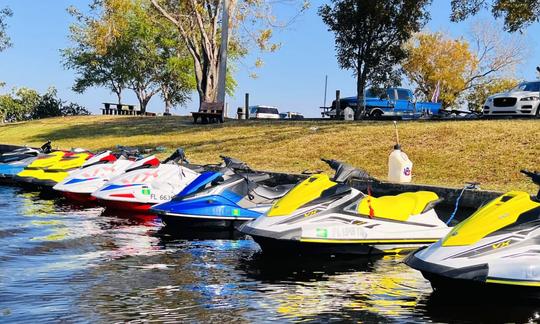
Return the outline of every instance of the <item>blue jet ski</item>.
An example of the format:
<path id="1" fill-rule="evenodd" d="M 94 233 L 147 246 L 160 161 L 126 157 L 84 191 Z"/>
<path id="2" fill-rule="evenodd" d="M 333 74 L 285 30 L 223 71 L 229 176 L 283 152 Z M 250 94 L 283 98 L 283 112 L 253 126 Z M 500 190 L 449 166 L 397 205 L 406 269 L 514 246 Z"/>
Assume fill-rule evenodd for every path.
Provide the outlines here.
<path id="1" fill-rule="evenodd" d="M 272 185 L 280 182 L 279 176 L 273 176 L 267 173 L 254 172 L 242 162 L 228 157 L 223 157 L 225 166 L 220 170 L 204 172 L 169 202 L 163 203 L 152 207 L 151 211 L 159 215 L 166 226 L 183 227 L 216 228 L 229 228 L 234 229 L 236 225 L 255 219 L 267 211 L 275 201 L 285 195 L 294 185 L 293 183 L 278 185 Z"/>
<path id="2" fill-rule="evenodd" d="M 0 182 L 8 182 L 12 180 L 14 176 L 20 172 L 28 165 L 36 159 L 39 155 L 44 154 L 49 154 L 52 150 L 51 142 L 47 141 L 46 143 L 42 145 L 39 149 L 28 147 L 24 147 L 18 148 L 14 150 L 6 152 L 0 155 Z"/>

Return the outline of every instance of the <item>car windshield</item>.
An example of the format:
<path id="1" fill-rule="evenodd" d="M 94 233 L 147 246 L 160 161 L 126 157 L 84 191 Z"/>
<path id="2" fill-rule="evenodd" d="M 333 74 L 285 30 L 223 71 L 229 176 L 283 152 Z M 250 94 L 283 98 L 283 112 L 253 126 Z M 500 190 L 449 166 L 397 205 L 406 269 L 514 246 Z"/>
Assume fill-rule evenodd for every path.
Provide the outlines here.
<path id="1" fill-rule="evenodd" d="M 276 108 L 260 107 L 259 107 L 255 109 L 257 109 L 257 113 L 266 114 L 279 114 L 278 110 Z"/>
<path id="2" fill-rule="evenodd" d="M 523 91 L 536 92 L 540 91 L 540 82 L 525 82 L 518 85 L 518 86 L 513 89 L 513 91 Z"/>

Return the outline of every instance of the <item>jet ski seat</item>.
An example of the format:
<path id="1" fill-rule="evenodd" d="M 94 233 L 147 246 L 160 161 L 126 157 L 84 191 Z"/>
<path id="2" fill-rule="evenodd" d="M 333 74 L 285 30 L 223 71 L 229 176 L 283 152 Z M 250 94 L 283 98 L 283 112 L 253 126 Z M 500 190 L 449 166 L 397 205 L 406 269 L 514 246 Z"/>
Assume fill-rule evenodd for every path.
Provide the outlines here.
<path id="1" fill-rule="evenodd" d="M 264 185 L 260 185 L 252 189 L 252 194 L 253 193 L 261 197 L 271 200 L 280 198 L 284 196 L 294 185 L 295 184 L 287 184 L 285 185 L 280 185 L 273 187 L 269 187 Z"/>
<path id="2" fill-rule="evenodd" d="M 359 203 L 358 210 L 359 214 L 370 215 L 370 204 L 376 218 L 377 217 L 400 221 L 407 221 L 410 216 L 421 214 L 429 204 L 440 199 L 436 193 L 427 191 L 420 191 L 416 192 L 407 192 L 393 196 L 371 197 L 369 200 L 367 196 Z"/>

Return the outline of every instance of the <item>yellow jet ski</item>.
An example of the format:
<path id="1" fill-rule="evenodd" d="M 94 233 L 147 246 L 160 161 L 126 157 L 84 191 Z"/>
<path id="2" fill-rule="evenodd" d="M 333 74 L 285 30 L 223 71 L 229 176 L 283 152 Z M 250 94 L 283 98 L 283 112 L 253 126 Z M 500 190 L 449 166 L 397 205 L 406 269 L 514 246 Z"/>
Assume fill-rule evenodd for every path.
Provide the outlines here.
<path id="1" fill-rule="evenodd" d="M 94 155 L 88 152 L 80 152 L 82 153 L 67 154 L 55 164 L 49 167 L 44 169 L 42 173 L 37 174 L 33 182 L 36 185 L 46 187 L 52 187 L 63 180 L 68 176 L 71 171 L 78 169 L 84 164 L 86 160 L 87 160 Z"/>
<path id="2" fill-rule="evenodd" d="M 31 163 L 24 168 L 21 172 L 17 173 L 14 177 L 14 182 L 21 184 L 32 184 L 34 179 L 41 174 L 42 174 L 44 169 L 52 166 L 56 163 L 62 159 L 67 152 L 61 151 L 55 151 L 45 155 L 39 156 Z"/>
<path id="3" fill-rule="evenodd" d="M 459 224 L 444 238 L 426 248 L 416 251 L 405 260 L 406 264 L 422 273 L 424 277 L 430 281 L 434 290 L 450 294 L 458 293 L 462 296 L 495 296 L 500 299 L 530 298 L 540 300 L 540 190 L 535 198 L 526 192 L 518 191 L 510 191 L 495 199 L 479 209 L 467 219 Z M 540 186 L 540 172 L 521 171 L 536 184 Z"/>
<path id="4" fill-rule="evenodd" d="M 423 245 L 435 242 L 448 233 L 450 229 L 438 216 L 433 207 L 441 200 L 435 193 L 426 191 L 408 192 L 393 196 L 371 197 L 348 185 L 352 178 L 371 178 L 364 172 L 340 161 L 322 159 L 337 172 L 332 180 L 326 174 L 316 174 L 302 182 L 274 204 L 266 214 L 241 226 L 240 231 L 251 236 L 261 247 L 263 252 L 272 253 L 316 254 L 391 254 L 418 248 Z"/>
<path id="5" fill-rule="evenodd" d="M 69 171 L 77 169 L 93 154 L 86 152 L 82 152 L 78 153 L 72 152 L 56 151 L 42 157 L 38 157 L 35 161 L 30 164 L 22 171 L 16 175 L 14 180 L 19 183 L 28 185 L 50 187 L 62 180 L 67 176 Z"/>

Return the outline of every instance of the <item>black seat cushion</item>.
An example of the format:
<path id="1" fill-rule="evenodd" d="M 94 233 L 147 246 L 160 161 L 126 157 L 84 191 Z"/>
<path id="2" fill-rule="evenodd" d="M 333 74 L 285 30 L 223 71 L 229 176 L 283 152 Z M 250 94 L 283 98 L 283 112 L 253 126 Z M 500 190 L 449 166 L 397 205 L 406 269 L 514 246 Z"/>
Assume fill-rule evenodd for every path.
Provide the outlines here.
<path id="1" fill-rule="evenodd" d="M 251 191 L 257 195 L 270 200 L 277 199 L 282 197 L 295 185 L 291 184 L 287 184 L 285 185 L 280 185 L 273 187 L 269 187 L 264 185 L 260 185 L 255 188 Z"/>

